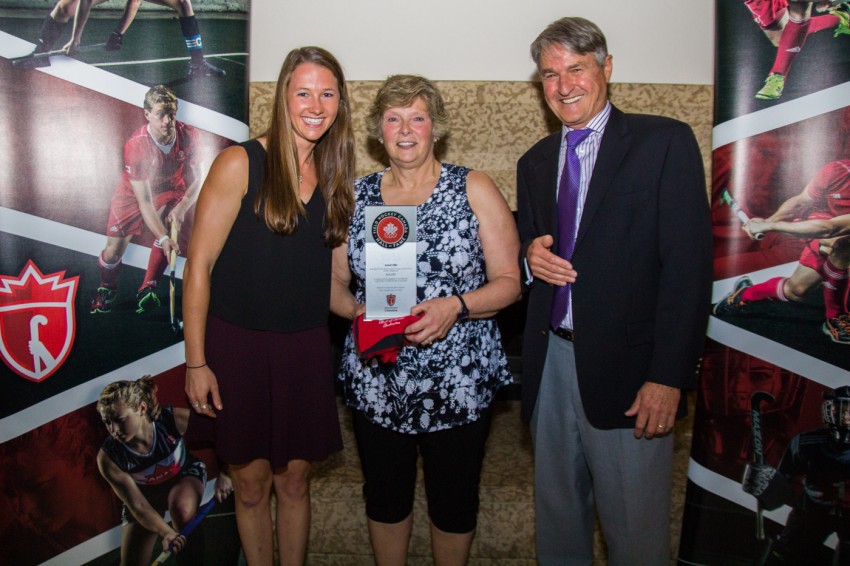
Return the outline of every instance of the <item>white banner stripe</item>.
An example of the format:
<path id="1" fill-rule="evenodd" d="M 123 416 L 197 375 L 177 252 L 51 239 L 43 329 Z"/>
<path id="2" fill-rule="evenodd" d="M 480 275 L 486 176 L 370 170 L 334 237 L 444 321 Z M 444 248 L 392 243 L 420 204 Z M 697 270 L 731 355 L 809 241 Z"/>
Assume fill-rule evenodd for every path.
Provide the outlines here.
<path id="1" fill-rule="evenodd" d="M 123 379 L 135 379 L 144 374 L 157 375 L 184 363 L 184 343 L 180 342 L 84 383 L 0 420 L 0 444 L 67 414 L 79 409 L 96 401 L 103 387 L 112 382 Z"/>
<path id="2" fill-rule="evenodd" d="M 850 382 L 850 372 L 789 347 L 724 321 L 714 316 L 710 316 L 707 333 L 709 338 L 732 348 L 764 360 L 805 377 L 830 388 L 840 387 Z M 786 277 L 791 275 L 799 262 L 791 262 L 753 272 L 748 275 L 756 284 L 775 277 Z M 716 303 L 732 290 L 740 276 L 714 281 L 712 302 Z"/>
<path id="3" fill-rule="evenodd" d="M 192 57 L 174 57 L 170 58 L 150 59 L 143 60 L 121 61 L 97 63 L 92 64 L 92 66 L 101 68 L 105 67 L 143 65 L 166 62 L 185 61 L 189 61 Z M 222 53 L 205 55 L 207 59 L 213 58 L 226 60 L 231 63 L 242 66 L 246 66 L 243 62 L 230 59 L 230 57 L 246 57 L 250 54 L 246 52 L 235 52 L 233 53 Z"/>
<path id="4" fill-rule="evenodd" d="M 753 512 L 757 510 L 756 498 L 743 491 L 741 483 L 731 480 L 704 467 L 692 458 L 689 460 L 688 479 L 701 488 Z M 785 525 L 791 510 L 790 506 L 784 505 L 774 510 L 762 512 L 765 517 L 781 525 Z M 825 540 L 824 545 L 833 549 L 837 547 L 838 541 L 837 537 L 834 533 Z"/>
<path id="5" fill-rule="evenodd" d="M 850 372 L 799 351 L 723 321 L 711 315 L 709 322 L 707 334 L 711 339 L 745 353 L 756 357 L 803 376 L 813 381 L 833 389 L 847 384 L 850 379 Z"/>
<path id="6" fill-rule="evenodd" d="M 756 511 L 757 505 L 755 497 L 743 491 L 741 483 L 734 481 L 703 466 L 691 458 L 689 462 L 688 477 L 691 481 L 703 489 L 751 511 Z M 773 511 L 765 511 L 765 515 L 772 520 L 784 525 L 791 508 L 787 506 L 783 506 Z"/>
<path id="7" fill-rule="evenodd" d="M 45 566 L 65 566 L 69 564 L 85 564 L 108 553 L 120 546 L 122 526 L 118 526 L 88 540 L 41 564 Z M 215 481 L 210 481 L 206 484 L 201 506 L 214 497 L 215 487 Z M 166 511 L 164 521 L 171 522 L 170 514 Z M 214 511 L 206 517 L 214 517 Z"/>
<path id="8" fill-rule="evenodd" d="M 737 141 L 845 107 L 850 99 L 850 81 L 783 103 L 727 121 L 714 127 L 713 131 L 712 150 Z"/>
<path id="9" fill-rule="evenodd" d="M 54 56 L 50 58 L 51 66 L 37 69 L 36 70 L 103 94 L 140 108 L 149 86 L 138 83 L 66 56 Z M 248 139 L 249 133 L 248 125 L 233 118 L 181 99 L 178 106 L 177 119 L 183 122 L 234 141 L 240 142 Z M 0 30 L 0 56 L 11 59 L 24 56 L 31 52 L 35 45 Z"/>
<path id="10" fill-rule="evenodd" d="M 86 254 L 97 258 L 104 247 L 106 242 L 106 236 L 94 233 L 64 224 L 0 206 L 0 224 L 3 232 L 32 239 L 41 242 Z M 146 269 L 151 248 L 130 243 L 122 259 L 123 264 L 142 269 Z M 184 258 L 178 256 L 175 275 L 178 279 L 182 279 L 183 269 L 185 262 Z"/>

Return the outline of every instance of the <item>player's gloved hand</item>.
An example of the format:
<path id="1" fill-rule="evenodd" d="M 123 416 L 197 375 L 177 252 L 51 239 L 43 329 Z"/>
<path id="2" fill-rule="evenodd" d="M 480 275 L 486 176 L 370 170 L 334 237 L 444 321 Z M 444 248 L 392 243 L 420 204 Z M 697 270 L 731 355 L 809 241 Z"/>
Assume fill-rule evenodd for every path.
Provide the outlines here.
<path id="1" fill-rule="evenodd" d="M 106 43 L 105 49 L 108 51 L 116 51 L 121 49 L 123 44 L 123 34 L 116 31 L 113 31 L 110 35 Z"/>
<path id="2" fill-rule="evenodd" d="M 66 55 L 71 56 L 75 55 L 78 51 L 80 45 L 78 40 L 76 41 L 72 38 L 67 44 L 63 46 L 62 50 L 64 51 Z"/>
<path id="3" fill-rule="evenodd" d="M 791 494 L 791 488 L 786 478 L 781 474 L 777 473 L 777 469 L 771 466 L 763 464 L 748 464 L 745 468 L 742 483 L 742 490 L 756 497 L 762 504 L 765 509 L 772 510 L 781 506 Z"/>
<path id="4" fill-rule="evenodd" d="M 756 497 L 761 496 L 766 490 L 768 485 L 777 472 L 776 468 L 768 465 L 760 464 L 747 464 L 744 471 L 744 475 L 742 481 L 742 489 L 746 492 Z"/>

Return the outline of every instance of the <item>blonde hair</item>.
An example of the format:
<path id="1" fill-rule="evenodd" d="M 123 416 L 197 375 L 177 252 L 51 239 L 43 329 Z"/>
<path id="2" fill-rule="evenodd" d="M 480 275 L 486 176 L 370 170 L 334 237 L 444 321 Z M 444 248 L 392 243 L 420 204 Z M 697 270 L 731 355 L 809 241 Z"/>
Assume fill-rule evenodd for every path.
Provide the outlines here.
<path id="1" fill-rule="evenodd" d="M 158 85 L 151 88 L 146 92 L 143 105 L 144 110 L 151 111 L 156 104 L 161 104 L 165 106 L 170 106 L 176 109 L 178 100 L 174 92 L 163 85 Z"/>
<path id="2" fill-rule="evenodd" d="M 102 390 L 97 403 L 97 408 L 102 416 L 106 414 L 120 404 L 132 409 L 138 409 L 143 401 L 147 406 L 145 414 L 152 422 L 158 417 L 161 409 L 156 398 L 157 387 L 151 376 L 147 375 L 135 381 L 121 380 L 109 384 Z"/>

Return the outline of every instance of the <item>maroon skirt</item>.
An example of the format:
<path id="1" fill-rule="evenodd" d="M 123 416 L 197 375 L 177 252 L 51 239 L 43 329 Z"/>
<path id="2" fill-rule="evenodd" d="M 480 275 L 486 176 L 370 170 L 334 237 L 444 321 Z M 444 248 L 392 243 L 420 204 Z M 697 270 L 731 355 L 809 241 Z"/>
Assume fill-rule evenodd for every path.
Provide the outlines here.
<path id="1" fill-rule="evenodd" d="M 215 451 L 221 460 L 229 464 L 238 465 L 259 459 L 268 460 L 274 469 L 284 468 L 290 460 L 320 461 L 342 448 L 337 406 L 334 393 L 329 332 L 327 326 L 291 333 L 282 333 L 247 329 L 208 315 L 205 349 L 207 363 L 216 375 L 223 406 L 214 422 Z"/>

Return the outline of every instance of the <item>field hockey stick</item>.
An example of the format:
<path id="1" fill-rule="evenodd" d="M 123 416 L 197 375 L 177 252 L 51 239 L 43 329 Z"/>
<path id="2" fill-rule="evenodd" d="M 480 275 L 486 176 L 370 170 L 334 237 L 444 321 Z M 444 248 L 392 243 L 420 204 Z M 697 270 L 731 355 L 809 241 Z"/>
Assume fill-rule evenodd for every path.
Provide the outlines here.
<path id="1" fill-rule="evenodd" d="M 68 55 L 63 48 L 40 53 L 32 53 L 24 56 L 11 59 L 13 66 L 17 67 L 24 61 L 45 59 L 52 56 L 63 55 Z M 95 44 L 82 46 L 75 50 L 74 54 L 98 50 L 106 47 L 106 43 Z"/>
<path id="2" fill-rule="evenodd" d="M 207 503 L 200 507 L 196 514 L 185 527 L 181 530 L 180 535 L 187 539 L 191 533 L 216 504 L 216 498 L 212 497 Z M 151 564 L 151 566 L 159 566 L 165 562 L 173 554 L 170 547 L 167 549 L 163 550 Z"/>
<path id="3" fill-rule="evenodd" d="M 723 189 L 721 196 L 721 201 L 729 206 L 741 222 L 745 225 L 750 221 L 750 218 L 731 195 L 727 189 Z M 754 239 L 758 240 L 762 240 L 764 236 L 763 232 L 754 234 Z"/>
<path id="4" fill-rule="evenodd" d="M 753 462 L 761 467 L 764 463 L 764 451 L 762 441 L 761 418 L 761 403 L 766 402 L 771 403 L 775 402 L 775 397 L 771 394 L 767 392 L 759 390 L 751 393 L 751 421 L 753 440 Z M 764 511 L 761 502 L 757 500 L 757 515 L 756 536 L 758 540 L 765 540 L 763 515 Z"/>
<path id="5" fill-rule="evenodd" d="M 177 335 L 182 329 L 182 322 L 176 317 L 176 265 L 177 259 L 176 246 L 178 234 L 176 222 L 171 222 L 170 236 L 173 246 L 170 253 L 169 262 L 169 296 L 170 302 L 169 307 L 170 321 L 172 329 Z"/>

